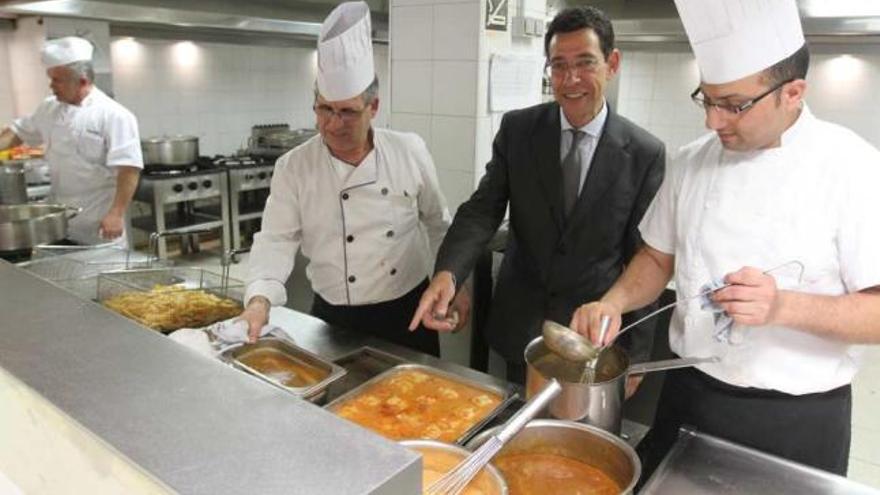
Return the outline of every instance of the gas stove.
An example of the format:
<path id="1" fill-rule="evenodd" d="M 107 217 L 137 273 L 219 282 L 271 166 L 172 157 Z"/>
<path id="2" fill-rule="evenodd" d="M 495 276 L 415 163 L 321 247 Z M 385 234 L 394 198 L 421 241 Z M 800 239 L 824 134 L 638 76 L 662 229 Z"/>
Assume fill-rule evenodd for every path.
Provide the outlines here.
<path id="1" fill-rule="evenodd" d="M 196 238 L 191 234 L 184 234 L 187 230 L 200 229 L 217 229 L 221 231 L 225 250 L 230 246 L 229 235 L 228 180 L 227 169 L 216 164 L 214 157 L 200 157 L 195 163 L 179 166 L 145 166 L 133 199 L 150 206 L 150 214 L 132 219 L 132 226 L 150 233 L 171 234 L 180 233 L 186 237 L 187 244 L 197 249 Z M 159 241 L 159 258 L 165 258 L 167 253 L 164 235 Z M 173 204 L 175 208 L 165 208 Z"/>

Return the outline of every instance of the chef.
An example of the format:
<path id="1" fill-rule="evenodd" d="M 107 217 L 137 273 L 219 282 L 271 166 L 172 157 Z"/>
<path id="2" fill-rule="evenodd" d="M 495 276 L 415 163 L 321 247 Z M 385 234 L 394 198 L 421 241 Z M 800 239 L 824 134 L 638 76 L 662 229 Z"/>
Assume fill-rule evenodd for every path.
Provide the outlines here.
<path id="1" fill-rule="evenodd" d="M 137 124 L 134 115 L 95 86 L 92 62 L 93 46 L 89 41 L 76 37 L 66 37 L 47 41 L 42 48 L 42 57 L 54 96 L 43 101 L 32 115 L 15 120 L 13 124 L 0 132 L 0 150 L 24 143 L 32 146 L 45 145 L 51 176 L 50 200 L 83 210 L 68 222 L 68 239 L 79 244 L 97 244 L 113 239 L 123 246 L 127 246 L 125 231 L 125 214 L 135 192 L 143 163 Z"/>
<path id="2" fill-rule="evenodd" d="M 333 325 L 371 334 L 434 355 L 439 355 L 438 334 L 421 329 L 411 333 L 406 329 L 427 281 L 431 260 L 451 221 L 431 157 L 424 142 L 417 135 L 374 128 L 371 124 L 379 108 L 378 83 L 374 69 L 369 8 L 365 2 L 345 2 L 334 9 L 323 24 L 318 42 L 318 69 L 314 105 L 319 134 L 278 159 L 259 234 L 255 235 L 250 257 L 245 310 L 241 317 L 248 322 L 251 340 L 268 321 L 269 307 L 286 303 L 285 283 L 291 273 L 298 248 L 309 261 L 306 271 L 315 294 L 311 313 Z"/>
<path id="3" fill-rule="evenodd" d="M 809 56 L 794 0 L 675 0 L 700 69 L 701 83 L 691 97 L 705 112 L 705 124 L 712 132 L 683 147 L 640 226 L 645 245 L 602 300 L 581 306 L 572 317 L 571 327 L 596 339 L 599 317 L 605 313 L 615 319 L 606 341 L 618 333 L 619 315 L 655 299 L 674 275 L 680 303 L 676 308 L 669 328 L 671 350 L 683 357 L 719 357 L 719 362 L 667 373 L 654 425 L 644 444 L 646 473 L 650 473 L 675 440 L 679 426 L 689 424 L 699 431 L 845 476 L 850 449 L 851 382 L 861 363 L 863 344 L 880 342 L 880 233 L 873 190 L 880 181 L 880 152 L 852 131 L 816 117 L 805 102 Z M 708 300 L 684 299 L 720 285 Z"/>

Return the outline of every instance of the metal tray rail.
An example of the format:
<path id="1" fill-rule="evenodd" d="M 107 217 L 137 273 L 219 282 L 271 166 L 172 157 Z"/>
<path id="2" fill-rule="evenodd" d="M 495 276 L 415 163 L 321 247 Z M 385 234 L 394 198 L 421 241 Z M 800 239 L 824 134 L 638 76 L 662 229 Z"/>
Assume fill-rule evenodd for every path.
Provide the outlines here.
<path id="1" fill-rule="evenodd" d="M 336 408 L 350 399 L 362 393 L 373 385 L 379 382 L 404 371 L 417 370 L 427 374 L 431 374 L 497 395 L 501 398 L 501 402 L 483 418 L 474 424 L 455 440 L 456 444 L 463 445 L 498 414 L 517 398 L 517 394 L 501 387 L 481 383 L 434 367 L 418 364 L 409 363 L 398 365 L 368 380 L 359 386 L 338 397 L 330 402 L 324 407 L 332 412 Z"/>

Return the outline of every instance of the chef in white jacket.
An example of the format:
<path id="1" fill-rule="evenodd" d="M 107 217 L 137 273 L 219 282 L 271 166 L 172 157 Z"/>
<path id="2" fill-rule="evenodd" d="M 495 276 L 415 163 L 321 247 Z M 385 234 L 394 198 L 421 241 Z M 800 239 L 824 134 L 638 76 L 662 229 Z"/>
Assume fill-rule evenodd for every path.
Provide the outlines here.
<path id="1" fill-rule="evenodd" d="M 268 321 L 269 306 L 286 303 L 285 283 L 292 270 L 298 248 L 309 261 L 306 272 L 315 293 L 312 314 L 336 326 L 367 333 L 438 356 L 439 346 L 436 332 L 408 332 L 407 325 L 424 289 L 433 257 L 451 221 L 426 144 L 417 135 L 373 128 L 371 122 L 379 108 L 378 86 L 373 63 L 369 8 L 365 2 L 349 2 L 339 5 L 324 22 L 318 44 L 318 70 L 314 107 L 320 134 L 279 158 L 276 164 L 271 189 L 262 220 L 262 231 L 255 235 L 250 258 L 243 318 L 248 320 L 251 340 Z"/>
<path id="2" fill-rule="evenodd" d="M 707 127 L 713 132 L 683 147 L 639 227 L 646 245 L 602 299 L 577 309 L 571 326 L 596 338 L 599 317 L 606 313 L 616 319 L 606 339 L 614 338 L 621 314 L 654 300 L 674 274 L 679 300 L 701 293 L 709 282 L 729 284 L 710 296 L 718 312 L 703 310 L 698 299 L 687 300 L 676 308 L 669 328 L 671 350 L 683 357 L 720 357 L 719 362 L 667 373 L 652 431 L 644 443 L 646 473 L 650 473 L 675 441 L 679 425 L 688 424 L 703 432 L 845 476 L 849 456 L 851 412 L 851 382 L 862 361 L 863 344 L 880 342 L 880 226 L 876 214 L 875 190 L 880 181 L 880 152 L 852 131 L 814 116 L 804 101 L 809 55 L 794 0 L 675 0 L 701 71 L 701 83 L 691 98 L 705 110 Z"/>
<path id="3" fill-rule="evenodd" d="M 133 114 L 93 85 L 94 73 L 92 62 L 93 46 L 89 41 L 76 37 L 66 37 L 47 41 L 42 48 L 42 62 L 46 66 L 53 96 L 43 101 L 32 115 L 20 118 L 0 133 L 0 150 L 24 143 L 32 146 L 45 145 L 51 178 L 50 200 L 83 210 L 68 223 L 68 239 L 79 244 L 96 244 L 116 239 L 120 245 L 127 246 L 124 217 L 138 184 L 139 173 L 143 166 L 137 122 Z"/>

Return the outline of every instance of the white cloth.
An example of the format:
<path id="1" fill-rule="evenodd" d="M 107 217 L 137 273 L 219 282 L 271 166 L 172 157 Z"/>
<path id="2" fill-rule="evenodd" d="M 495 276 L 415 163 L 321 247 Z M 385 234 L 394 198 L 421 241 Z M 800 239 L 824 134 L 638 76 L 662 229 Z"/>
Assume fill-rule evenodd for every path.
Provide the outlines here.
<path id="1" fill-rule="evenodd" d="M 97 244 L 106 242 L 97 234 L 100 222 L 112 205 L 116 189 L 116 166 L 144 167 L 136 118 L 133 114 L 96 87 L 92 88 L 79 106 L 58 102 L 54 96 L 43 101 L 32 115 L 15 120 L 10 128 L 26 143 L 33 146 L 45 144 L 51 179 L 50 200 L 60 203 L 83 208 L 83 212 L 69 221 L 68 232 L 70 239 L 83 244 Z"/>
<path id="2" fill-rule="evenodd" d="M 599 113 L 587 124 L 576 129 L 585 133 L 584 139 L 580 140 L 577 152 L 579 155 L 581 167 L 578 194 L 582 191 L 583 185 L 587 176 L 597 145 L 602 133 L 607 117 L 607 104 L 603 104 L 603 106 Z M 561 107 L 560 108 L 561 133 L 560 150 L 560 157 L 566 157 L 571 146 L 573 137 L 571 132 L 565 132 L 574 128 L 567 120 Z"/>
<path id="3" fill-rule="evenodd" d="M 795 0 L 674 0 L 698 64 L 703 82 L 714 84 L 731 82 L 759 72 L 792 55 L 805 44 L 804 37 Z"/>
<path id="4" fill-rule="evenodd" d="M 223 321 L 217 322 L 205 328 L 206 331 L 210 332 L 225 344 L 242 343 L 248 341 L 248 322 L 238 317 L 234 317 Z M 263 325 L 258 337 L 262 337 L 275 330 L 280 330 L 280 328 L 271 324 Z"/>
<path id="5" fill-rule="evenodd" d="M 44 66 L 48 68 L 69 64 L 82 61 L 91 61 L 93 56 L 94 46 L 88 41 L 82 38 L 71 36 L 46 41 L 43 46 L 41 52 L 41 60 Z"/>
<path id="6" fill-rule="evenodd" d="M 358 96 L 372 83 L 375 77 L 372 43 L 372 36 L 369 6 L 364 1 L 342 3 L 334 9 L 323 23 L 318 42 L 318 66 L 317 83 L 319 93 L 329 101 L 341 101 Z"/>
<path id="7" fill-rule="evenodd" d="M 880 285 L 880 224 L 876 219 L 875 189 L 880 182 L 880 152 L 848 129 L 815 118 L 805 106 L 796 123 L 783 134 L 780 148 L 741 153 L 724 150 L 716 134 L 710 134 L 682 148 L 640 226 L 644 241 L 656 250 L 675 255 L 675 282 L 680 298 L 697 294 L 702 284 L 748 265 L 766 270 L 796 259 L 805 265 L 799 284 L 800 268 L 794 265 L 772 272 L 779 288 L 815 294 L 840 295 Z M 787 327 L 734 325 L 731 332 L 736 345 L 726 345 L 713 339 L 714 315 L 700 309 L 700 301 L 692 300 L 677 307 L 670 323 L 670 346 L 677 354 L 688 357 L 720 356 L 720 363 L 700 365 L 699 369 L 728 384 L 802 394 L 825 391 L 850 383 L 860 364 L 861 347 Z"/>
<path id="8" fill-rule="evenodd" d="M 256 295 L 263 295 L 274 305 L 284 304 L 286 297 L 284 284 L 293 268 L 295 252 L 301 247 L 304 256 L 309 259 L 306 272 L 314 291 L 333 305 L 361 305 L 388 301 L 403 296 L 428 276 L 439 245 L 450 223 L 450 216 L 438 184 L 435 168 L 425 144 L 417 135 L 381 129 L 373 129 L 374 151 L 358 167 L 341 175 L 320 135 L 282 156 L 277 162 L 262 222 L 262 231 L 255 235 L 249 262 L 245 303 Z"/>

